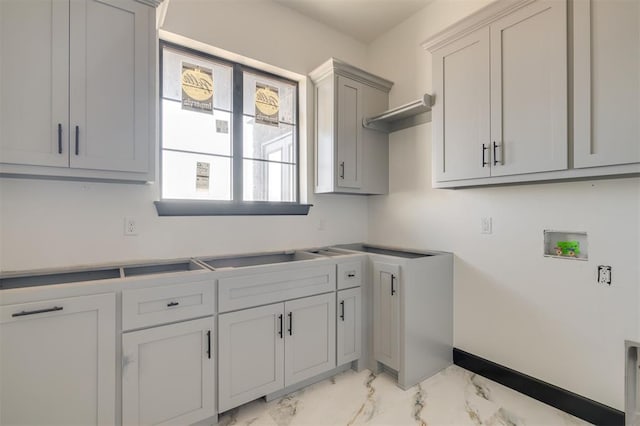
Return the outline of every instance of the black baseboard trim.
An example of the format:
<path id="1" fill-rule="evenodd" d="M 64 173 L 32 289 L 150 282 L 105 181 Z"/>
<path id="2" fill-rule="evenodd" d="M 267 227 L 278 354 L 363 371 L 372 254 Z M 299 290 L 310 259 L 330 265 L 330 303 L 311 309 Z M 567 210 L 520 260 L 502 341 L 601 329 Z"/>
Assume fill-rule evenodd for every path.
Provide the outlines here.
<path id="1" fill-rule="evenodd" d="M 454 347 L 453 352 L 453 361 L 456 365 L 513 389 L 528 396 L 594 424 L 601 426 L 624 426 L 625 414 L 623 412 L 527 375 L 461 350 Z"/>

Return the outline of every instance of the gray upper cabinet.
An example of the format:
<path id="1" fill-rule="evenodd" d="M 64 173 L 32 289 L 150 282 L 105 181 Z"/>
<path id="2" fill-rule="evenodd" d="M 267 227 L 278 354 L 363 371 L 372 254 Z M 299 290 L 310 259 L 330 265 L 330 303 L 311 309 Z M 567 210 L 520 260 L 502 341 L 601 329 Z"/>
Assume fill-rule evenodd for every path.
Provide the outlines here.
<path id="1" fill-rule="evenodd" d="M 567 91 L 566 2 L 554 0 L 536 0 L 472 32 L 462 32 L 446 42 L 437 43 L 433 52 L 433 81 L 436 100 L 433 110 L 435 140 L 433 145 L 434 177 L 435 182 L 562 170 L 567 169 Z"/>
<path id="2" fill-rule="evenodd" d="M 16 0 L 0 2 L 0 17 L 2 36 L 0 48 L 0 173 L 118 180 L 147 181 L 154 179 L 155 67 L 155 29 L 153 8 L 132 0 L 90 0 L 27 2 Z"/>
<path id="3" fill-rule="evenodd" d="M 315 84 L 315 173 L 315 193 L 384 194 L 388 192 L 388 137 L 386 133 L 364 128 L 362 123 L 364 118 L 385 111 L 388 106 L 388 93 L 393 83 L 352 66 L 332 58 L 312 72 L 310 76 Z"/>
<path id="4" fill-rule="evenodd" d="M 626 176 L 640 173 L 640 4 L 635 1 L 575 0 L 497 0 L 427 40 L 422 45 L 433 54 L 433 84 L 436 100 L 433 109 L 433 186 L 443 188 L 567 179 L 581 179 L 602 176 Z"/>
<path id="5" fill-rule="evenodd" d="M 433 145 L 434 159 L 434 178 L 438 181 L 478 178 L 490 176 L 489 150 L 491 145 L 490 130 L 490 87 L 489 28 L 483 28 L 436 51 L 433 55 L 433 80 L 434 88 L 438 100 L 432 110 L 433 128 L 435 140 Z"/>
<path id="6" fill-rule="evenodd" d="M 566 169 L 568 165 L 567 154 L 567 8 L 566 1 L 552 0 L 538 0 L 491 24 L 491 132 L 492 176 L 512 175 Z"/>
<path id="7" fill-rule="evenodd" d="M 337 91 L 338 97 L 336 108 L 338 114 L 337 123 L 337 152 L 338 174 L 337 179 L 339 187 L 361 189 L 362 181 L 362 170 L 360 166 L 362 162 L 362 133 L 359 128 L 358 118 L 362 116 L 362 101 L 363 85 L 345 77 L 337 76 Z"/>
<path id="8" fill-rule="evenodd" d="M 42 1 L 4 0 L 0 2 L 0 161 L 6 163 L 61 167 L 68 167 L 68 120 L 69 2 L 53 0 Z M 65 141 L 59 145 L 58 125 Z"/>
<path id="9" fill-rule="evenodd" d="M 573 5 L 573 56 L 574 88 L 573 92 L 574 116 L 574 166 L 578 168 L 636 163 L 640 163 L 640 1 L 574 0 Z"/>

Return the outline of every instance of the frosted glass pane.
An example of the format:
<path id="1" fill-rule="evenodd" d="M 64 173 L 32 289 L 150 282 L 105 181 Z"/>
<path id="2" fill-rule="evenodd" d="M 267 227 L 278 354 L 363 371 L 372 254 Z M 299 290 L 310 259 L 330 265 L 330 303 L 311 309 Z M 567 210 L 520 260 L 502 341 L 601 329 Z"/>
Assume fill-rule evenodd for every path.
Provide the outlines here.
<path id="1" fill-rule="evenodd" d="M 215 110 L 213 114 L 207 114 L 181 109 L 181 103 L 164 99 L 162 103 L 162 145 L 164 149 L 168 148 L 195 152 L 230 156 L 232 151 L 231 138 L 231 114 L 225 111 Z"/>
<path id="2" fill-rule="evenodd" d="M 243 158 L 267 159 L 270 152 L 277 151 L 282 151 L 282 162 L 296 163 L 295 140 L 296 140 L 295 127 L 291 125 L 281 124 L 277 127 L 261 124 L 256 124 L 254 118 L 250 117 L 244 117 L 243 140 Z"/>
<path id="3" fill-rule="evenodd" d="M 169 151 L 163 150 L 162 169 L 162 199 L 193 199 L 216 200 L 231 200 L 231 158 Z"/>
<path id="4" fill-rule="evenodd" d="M 227 111 L 231 111 L 232 99 L 231 91 L 232 85 L 232 67 L 198 56 L 191 55 L 184 52 L 165 47 L 163 51 L 162 81 L 163 90 L 162 94 L 163 98 L 170 99 L 178 101 L 182 100 L 181 78 L 182 72 L 182 62 L 184 62 L 213 70 L 213 107 L 217 109 L 222 109 Z"/>
<path id="5" fill-rule="evenodd" d="M 297 114 L 296 110 L 297 104 L 296 93 L 297 95 L 297 86 L 293 84 L 274 79 L 268 78 L 248 72 L 244 72 L 243 83 L 243 114 L 250 116 L 255 116 L 255 106 L 256 84 L 262 84 L 274 87 L 278 90 L 279 106 L 279 121 L 284 123 L 295 124 Z"/>
<path id="6" fill-rule="evenodd" d="M 296 191 L 296 166 L 274 162 L 262 161 L 244 160 L 243 163 L 243 199 L 246 201 L 253 201 L 290 202 L 295 201 Z M 279 159 L 281 154 L 275 152 L 268 155 L 273 159 Z"/>

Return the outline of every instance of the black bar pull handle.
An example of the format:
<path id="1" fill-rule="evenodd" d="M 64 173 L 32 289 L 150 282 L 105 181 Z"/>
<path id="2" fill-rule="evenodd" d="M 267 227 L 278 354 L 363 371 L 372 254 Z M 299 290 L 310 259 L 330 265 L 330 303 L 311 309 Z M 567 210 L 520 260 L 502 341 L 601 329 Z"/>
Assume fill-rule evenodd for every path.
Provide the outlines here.
<path id="1" fill-rule="evenodd" d="M 343 299 L 340 303 L 341 307 L 341 313 L 340 317 L 343 322 L 345 321 L 345 303 Z"/>
<path id="2" fill-rule="evenodd" d="M 396 279 L 395 275 L 392 274 L 391 277 L 391 296 L 395 295 L 396 291 L 395 288 L 394 283 Z"/>
<path id="3" fill-rule="evenodd" d="M 499 163 L 497 159 L 496 151 L 499 145 L 494 141 L 493 142 L 493 164 L 494 166 L 498 164 Z"/>
<path id="4" fill-rule="evenodd" d="M 340 163 L 341 170 L 340 177 L 342 179 L 346 178 L 345 177 L 345 163 L 344 161 Z"/>
<path id="5" fill-rule="evenodd" d="M 280 314 L 279 317 L 279 329 L 278 333 L 280 338 L 282 339 L 283 337 L 283 314 Z"/>
<path id="6" fill-rule="evenodd" d="M 292 312 L 289 312 L 288 315 L 289 321 L 289 325 L 288 332 L 291 337 L 292 335 Z"/>
<path id="7" fill-rule="evenodd" d="M 60 123 L 58 123 L 57 135 L 58 137 L 58 153 L 61 154 L 62 154 L 62 124 Z"/>
<path id="8" fill-rule="evenodd" d="M 208 359 L 211 359 L 211 330 L 208 330 L 207 333 L 207 353 Z"/>
<path id="9" fill-rule="evenodd" d="M 75 154 L 76 156 L 79 155 L 79 127 L 77 124 L 75 127 Z"/>
<path id="10" fill-rule="evenodd" d="M 179 302 L 173 301 L 169 303 L 168 302 L 167 307 L 171 307 L 178 306 L 179 304 Z"/>
<path id="11" fill-rule="evenodd" d="M 29 311 L 23 311 L 12 314 L 12 317 L 17 317 L 45 313 L 59 311 L 63 310 L 63 307 L 57 306 L 53 306 L 55 307 Z"/>
<path id="12" fill-rule="evenodd" d="M 347 272 L 347 277 L 350 278 L 354 278 L 355 276 L 355 272 L 349 272 L 348 274 Z"/>
<path id="13" fill-rule="evenodd" d="M 486 151 L 490 148 L 484 144 L 482 144 L 482 166 L 483 168 L 488 165 L 489 165 L 489 162 L 486 161 L 485 156 Z"/>

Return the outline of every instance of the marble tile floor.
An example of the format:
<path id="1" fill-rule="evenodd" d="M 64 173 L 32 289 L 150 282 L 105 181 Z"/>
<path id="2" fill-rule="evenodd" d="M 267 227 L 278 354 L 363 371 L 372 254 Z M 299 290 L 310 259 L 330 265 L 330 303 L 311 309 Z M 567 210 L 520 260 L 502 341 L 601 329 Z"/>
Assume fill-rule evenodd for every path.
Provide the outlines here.
<path id="1" fill-rule="evenodd" d="M 260 399 L 228 411 L 219 417 L 219 426 L 246 425 L 260 426 L 333 425 L 408 425 L 429 426 L 442 425 L 535 426 L 588 425 L 589 423 L 526 396 L 504 386 L 453 365 L 405 392 L 396 386 L 392 377 L 384 373 L 375 376 L 367 370 L 358 373 L 350 370 L 271 402 Z"/>

